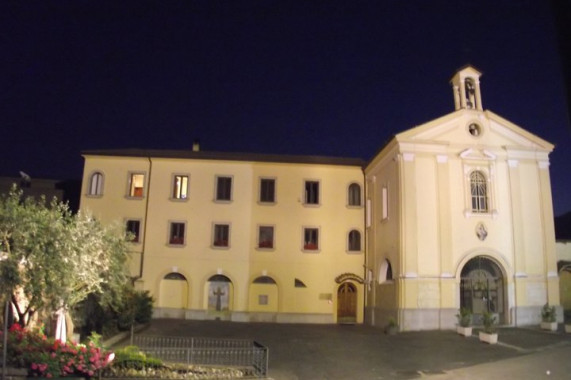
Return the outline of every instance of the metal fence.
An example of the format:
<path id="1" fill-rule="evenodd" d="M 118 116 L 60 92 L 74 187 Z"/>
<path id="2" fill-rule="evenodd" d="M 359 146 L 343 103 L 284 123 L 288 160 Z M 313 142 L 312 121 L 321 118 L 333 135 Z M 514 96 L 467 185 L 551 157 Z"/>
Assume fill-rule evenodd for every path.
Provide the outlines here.
<path id="1" fill-rule="evenodd" d="M 150 355 L 165 361 L 197 365 L 219 365 L 241 367 L 252 371 L 251 375 L 259 377 L 266 377 L 268 369 L 268 348 L 252 340 L 238 339 L 199 338 L 181 337 L 170 337 L 143 335 L 134 336 L 133 344 L 138 346 L 140 350 Z"/>

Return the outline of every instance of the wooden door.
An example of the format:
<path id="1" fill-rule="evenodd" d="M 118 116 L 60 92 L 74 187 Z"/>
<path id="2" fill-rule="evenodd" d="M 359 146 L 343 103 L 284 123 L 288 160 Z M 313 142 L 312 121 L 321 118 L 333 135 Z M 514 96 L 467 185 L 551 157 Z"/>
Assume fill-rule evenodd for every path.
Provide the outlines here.
<path id="1" fill-rule="evenodd" d="M 340 285 L 338 289 L 337 310 L 337 319 L 339 323 L 352 323 L 356 322 L 357 300 L 357 291 L 356 286 L 349 282 L 345 282 Z"/>

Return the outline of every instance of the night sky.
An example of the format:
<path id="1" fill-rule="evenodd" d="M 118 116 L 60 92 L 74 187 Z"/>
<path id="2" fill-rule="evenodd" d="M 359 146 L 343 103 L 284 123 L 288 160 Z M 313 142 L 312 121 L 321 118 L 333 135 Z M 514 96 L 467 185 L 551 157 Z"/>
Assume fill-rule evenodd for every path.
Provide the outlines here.
<path id="1" fill-rule="evenodd" d="M 202 150 L 357 157 L 369 160 L 392 135 L 455 110 L 449 80 L 457 69 L 469 63 L 483 72 L 481 82 L 484 107 L 557 145 L 550 159 L 555 215 L 571 211 L 570 181 L 571 135 L 553 18 L 549 2 L 538 0 L 408 0 L 358 1 L 354 0 L 290 1 L 109 1 L 3 1 L 0 5 L 0 125 L 2 132 L 0 151 L 0 176 L 17 176 L 21 169 L 33 178 L 80 179 L 83 163 L 81 150 L 119 148 L 190 149 L 194 139 L 200 139 Z"/>

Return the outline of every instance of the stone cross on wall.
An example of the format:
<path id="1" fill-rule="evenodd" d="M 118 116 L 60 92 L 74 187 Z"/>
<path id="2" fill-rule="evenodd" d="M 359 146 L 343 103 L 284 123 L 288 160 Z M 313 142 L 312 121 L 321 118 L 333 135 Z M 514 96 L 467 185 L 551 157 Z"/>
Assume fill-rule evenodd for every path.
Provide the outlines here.
<path id="1" fill-rule="evenodd" d="M 216 291 L 213 293 L 216 297 L 216 311 L 221 311 L 221 297 L 225 295 L 225 294 L 221 289 L 219 286 Z"/>

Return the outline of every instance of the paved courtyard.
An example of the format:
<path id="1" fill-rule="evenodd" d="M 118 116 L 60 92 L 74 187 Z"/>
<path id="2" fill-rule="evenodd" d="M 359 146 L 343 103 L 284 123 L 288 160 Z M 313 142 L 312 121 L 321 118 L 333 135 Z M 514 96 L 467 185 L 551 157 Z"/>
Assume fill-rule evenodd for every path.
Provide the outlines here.
<path id="1" fill-rule="evenodd" d="M 314 325 L 247 323 L 161 319 L 155 320 L 141 334 L 172 336 L 217 337 L 253 339 L 269 348 L 269 378 L 277 380 L 350 379 L 404 379 L 427 378 L 433 380 L 456 379 L 567 379 L 571 378 L 571 334 L 546 332 L 533 328 L 524 329 L 502 328 L 499 332 L 499 344 L 492 346 L 480 342 L 476 336 L 464 338 L 451 331 L 406 332 L 391 336 L 385 335 L 381 329 L 359 325 Z"/>

